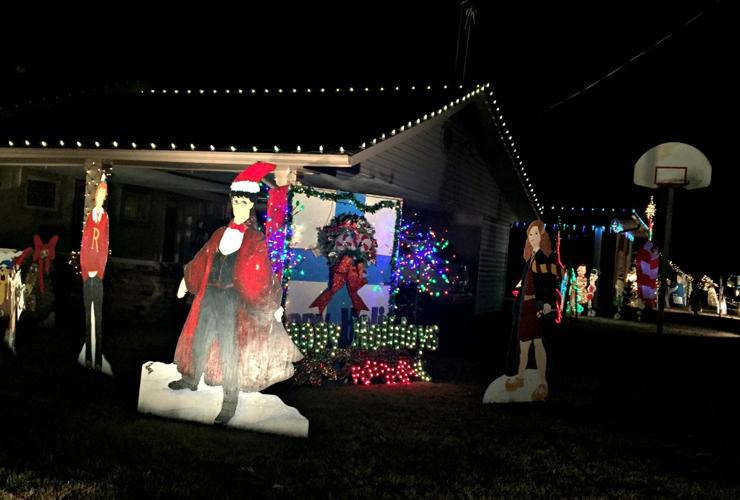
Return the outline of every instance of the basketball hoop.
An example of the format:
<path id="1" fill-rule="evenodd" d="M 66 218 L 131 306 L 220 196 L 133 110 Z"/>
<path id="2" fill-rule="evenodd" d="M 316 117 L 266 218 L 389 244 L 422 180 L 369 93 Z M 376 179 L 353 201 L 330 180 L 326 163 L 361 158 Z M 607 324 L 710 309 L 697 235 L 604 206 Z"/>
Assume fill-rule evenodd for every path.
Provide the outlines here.
<path id="1" fill-rule="evenodd" d="M 689 167 L 684 166 L 672 166 L 656 165 L 654 169 L 654 184 L 659 187 L 683 187 L 689 185 L 688 174 Z"/>
<path id="2" fill-rule="evenodd" d="M 690 190 L 709 186 L 711 179 L 711 166 L 705 156 L 697 149 L 692 146 L 682 143 L 673 142 L 661 144 L 650 149 L 639 158 L 634 168 L 634 182 L 638 185 L 651 188 L 666 187 L 674 188 L 678 187 Z"/>
<path id="3" fill-rule="evenodd" d="M 661 144 L 650 149 L 640 157 L 634 167 L 634 182 L 638 185 L 651 188 L 667 187 L 665 210 L 665 226 L 663 248 L 663 257 L 660 261 L 659 281 L 662 290 L 666 271 L 666 261 L 670 255 L 670 246 L 675 188 L 694 189 L 708 187 L 711 181 L 711 166 L 702 152 L 692 146 L 682 143 L 673 142 Z M 663 330 L 664 308 L 666 302 L 659 297 L 658 304 L 657 333 L 661 334 Z"/>

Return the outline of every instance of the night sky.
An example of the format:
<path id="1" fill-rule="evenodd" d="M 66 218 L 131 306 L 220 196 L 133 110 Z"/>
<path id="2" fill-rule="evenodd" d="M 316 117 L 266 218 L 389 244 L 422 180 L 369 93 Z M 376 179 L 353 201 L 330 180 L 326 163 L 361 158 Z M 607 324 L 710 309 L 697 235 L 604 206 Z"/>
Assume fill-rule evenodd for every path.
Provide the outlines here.
<path id="1" fill-rule="evenodd" d="M 461 83 L 463 62 L 467 60 L 464 84 L 491 82 L 538 195 L 545 205 L 644 209 L 652 191 L 632 184 L 633 165 L 646 150 L 662 142 L 685 142 L 702 150 L 713 166 L 713 184 L 705 190 L 678 193 L 672 254 L 679 265 L 693 272 L 738 272 L 728 252 L 707 259 L 727 238 L 727 226 L 734 218 L 737 175 L 730 136 L 736 114 L 738 78 L 733 75 L 738 57 L 736 20 L 728 1 L 646 2 L 572 3 L 514 2 L 476 2 L 477 16 L 465 52 L 467 33 L 461 30 L 460 2 L 326 2 L 298 5 L 288 2 L 270 2 L 270 6 L 209 11 L 180 7 L 171 11 L 153 10 L 146 5 L 121 4 L 105 15 L 94 10 L 21 11 L 9 9 L 7 19 L 15 20 L 0 36 L 4 50 L 0 62 L 0 106 L 65 91 L 138 80 L 154 85 L 371 85 Z"/>

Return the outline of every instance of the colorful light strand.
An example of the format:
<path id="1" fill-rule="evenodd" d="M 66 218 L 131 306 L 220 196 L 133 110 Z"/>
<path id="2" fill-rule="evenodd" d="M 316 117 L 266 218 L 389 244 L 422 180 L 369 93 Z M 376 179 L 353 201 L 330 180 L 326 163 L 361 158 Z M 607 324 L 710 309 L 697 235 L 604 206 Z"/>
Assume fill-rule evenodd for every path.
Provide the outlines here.
<path id="1" fill-rule="evenodd" d="M 398 294 L 400 287 L 417 287 L 418 291 L 436 297 L 443 295 L 448 295 L 453 283 L 449 276 L 450 268 L 450 260 L 443 257 L 442 253 L 449 247 L 450 241 L 443 236 L 439 236 L 432 228 L 423 229 L 418 221 L 413 219 L 402 221 L 397 235 L 399 242 L 399 253 L 396 270 L 396 287 L 393 294 Z"/>

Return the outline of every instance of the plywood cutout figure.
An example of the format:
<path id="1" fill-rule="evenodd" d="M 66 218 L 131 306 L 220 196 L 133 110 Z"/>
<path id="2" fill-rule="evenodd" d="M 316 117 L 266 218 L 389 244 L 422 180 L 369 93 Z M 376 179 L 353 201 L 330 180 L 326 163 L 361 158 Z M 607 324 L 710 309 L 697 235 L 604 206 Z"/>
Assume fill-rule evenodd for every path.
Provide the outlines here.
<path id="1" fill-rule="evenodd" d="M 515 329 L 518 339 L 519 355 L 517 373 L 512 377 L 501 376 L 491 384 L 484 395 L 484 402 L 533 401 L 543 401 L 549 396 L 549 388 L 547 380 L 547 358 L 543 336 L 543 330 L 551 324 L 559 321 L 559 295 L 558 290 L 563 274 L 563 268 L 559 261 L 557 254 L 553 251 L 551 241 L 541 220 L 536 220 L 529 224 L 523 254 L 525 263 L 522 274 L 521 289 L 517 297 L 517 306 L 515 310 Z M 531 345 L 534 345 L 537 377 L 533 382 L 534 370 L 527 370 Z"/>
<path id="2" fill-rule="evenodd" d="M 622 317 L 626 287 L 625 279 L 621 272 L 619 273 L 615 281 L 614 288 L 614 297 L 613 302 L 615 309 L 614 319 L 619 319 Z"/>
<path id="3" fill-rule="evenodd" d="M 15 355 L 15 345 L 17 322 L 21 314 L 25 308 L 24 297 L 24 284 L 21 278 L 21 271 L 20 267 L 17 263 L 17 257 L 21 252 L 9 249 L 0 249 L 0 318 L 8 318 L 6 327 L 3 338 L 4 342 Z"/>
<path id="4" fill-rule="evenodd" d="M 592 317 L 596 315 L 596 309 L 594 305 L 594 302 L 596 298 L 597 290 L 597 282 L 600 274 L 598 270 L 594 268 L 591 271 L 588 278 L 588 285 L 586 289 L 587 309 L 587 316 Z"/>
<path id="5" fill-rule="evenodd" d="M 104 358 L 102 321 L 103 311 L 103 283 L 109 252 L 109 220 L 108 215 L 103 206 L 108 194 L 108 187 L 104 175 L 94 194 L 95 205 L 85 219 L 79 257 L 81 274 L 83 282 L 83 300 L 85 311 L 85 342 L 79 356 L 79 361 L 87 368 L 113 375 L 108 361 Z"/>
<path id="6" fill-rule="evenodd" d="M 673 305 L 681 308 L 685 308 L 687 304 L 686 295 L 687 297 L 686 288 L 688 279 L 687 279 L 686 275 L 679 273 L 676 278 L 676 284 L 672 296 Z"/>
<path id="7" fill-rule="evenodd" d="M 582 314 L 587 312 L 589 300 L 587 294 L 587 290 L 589 282 L 586 275 L 587 269 L 586 264 L 582 264 L 577 267 L 577 273 L 575 285 L 575 289 L 578 315 Z"/>
<path id="8" fill-rule="evenodd" d="M 217 229 L 206 244 L 185 267 L 178 297 L 183 297 L 187 291 L 195 295 L 191 309 L 179 338 L 174 359 L 181 378 L 168 384 L 170 391 L 197 391 L 202 376 L 206 385 L 222 386 L 223 394 L 220 411 L 212 423 L 226 425 L 236 414 L 240 391 L 249 393 L 263 390 L 273 384 L 290 378 L 294 372 L 293 363 L 301 359 L 302 355 L 287 333 L 282 323 L 282 288 L 273 270 L 265 237 L 256 224 L 253 209 L 261 178 L 274 169 L 274 164 L 259 162 L 248 167 L 235 178 L 231 186 L 231 201 L 234 218 L 227 226 Z"/>

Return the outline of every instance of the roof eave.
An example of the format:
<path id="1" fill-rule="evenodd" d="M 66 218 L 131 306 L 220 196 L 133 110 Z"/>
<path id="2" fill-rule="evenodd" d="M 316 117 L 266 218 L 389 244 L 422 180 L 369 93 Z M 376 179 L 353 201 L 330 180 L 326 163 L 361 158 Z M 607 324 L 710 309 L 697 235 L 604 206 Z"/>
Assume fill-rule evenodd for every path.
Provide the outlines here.
<path id="1" fill-rule="evenodd" d="M 236 171 L 251 163 L 262 161 L 295 168 L 306 166 L 317 167 L 348 168 L 352 166 L 351 157 L 346 154 L 291 153 L 200 151 L 111 149 L 97 149 L 33 148 L 6 147 L 0 149 L 0 164 L 10 165 L 43 164 L 49 166 L 70 166 L 83 165 L 86 160 L 95 159 L 100 161 L 152 168 L 171 169 L 181 167 L 190 170 Z"/>

